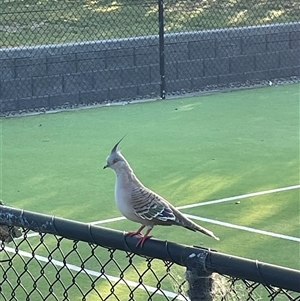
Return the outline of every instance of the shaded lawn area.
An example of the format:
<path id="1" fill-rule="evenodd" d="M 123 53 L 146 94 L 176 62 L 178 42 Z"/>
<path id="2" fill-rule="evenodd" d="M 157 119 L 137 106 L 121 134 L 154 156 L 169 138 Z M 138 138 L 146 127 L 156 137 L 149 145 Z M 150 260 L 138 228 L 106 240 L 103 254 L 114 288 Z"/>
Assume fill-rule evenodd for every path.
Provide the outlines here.
<path id="1" fill-rule="evenodd" d="M 6 47 L 74 42 L 121 38 L 158 34 L 158 14 L 157 1 L 141 1 L 123 0 L 117 1 L 63 0 L 57 1 L 16 0 L 12 1 L 0 1 L 0 19 L 1 47 Z M 268 24 L 299 21 L 300 11 L 298 2 L 293 0 L 283 0 L 267 1 L 257 0 L 253 1 L 241 0 L 228 2 L 224 0 L 210 1 L 196 1 L 183 0 L 179 1 L 165 1 L 165 32 L 175 32 L 222 28 Z"/>

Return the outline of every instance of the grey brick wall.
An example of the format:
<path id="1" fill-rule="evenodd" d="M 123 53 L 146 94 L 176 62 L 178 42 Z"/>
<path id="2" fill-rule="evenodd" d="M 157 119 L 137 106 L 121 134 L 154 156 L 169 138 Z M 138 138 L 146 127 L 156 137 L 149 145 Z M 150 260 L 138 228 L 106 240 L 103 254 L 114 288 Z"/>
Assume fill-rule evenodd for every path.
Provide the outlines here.
<path id="1" fill-rule="evenodd" d="M 43 46 L 0 49 L 0 91 L 1 113 L 9 111 L 15 111 L 34 108 L 51 108 L 67 104 L 90 104 L 96 102 L 138 98 L 158 97 L 160 92 L 159 56 L 158 37 L 154 36 L 136 38 Z M 300 76 L 300 23 L 281 24 L 263 26 L 181 33 L 165 34 L 165 62 L 167 93 L 194 91 L 209 85 L 222 85 L 295 76 Z"/>
<path id="2" fill-rule="evenodd" d="M 170 56 L 167 61 L 166 72 L 167 92 L 188 91 L 193 91 L 201 89 L 205 86 L 210 85 L 218 86 L 241 83 L 242 84 L 259 81 L 279 78 L 300 77 L 300 23 L 291 23 L 289 24 L 277 24 L 265 26 L 258 26 L 220 30 L 213 30 L 177 35 L 175 34 L 166 36 L 166 44 L 172 43 L 173 47 L 177 46 L 177 52 L 173 59 Z"/>

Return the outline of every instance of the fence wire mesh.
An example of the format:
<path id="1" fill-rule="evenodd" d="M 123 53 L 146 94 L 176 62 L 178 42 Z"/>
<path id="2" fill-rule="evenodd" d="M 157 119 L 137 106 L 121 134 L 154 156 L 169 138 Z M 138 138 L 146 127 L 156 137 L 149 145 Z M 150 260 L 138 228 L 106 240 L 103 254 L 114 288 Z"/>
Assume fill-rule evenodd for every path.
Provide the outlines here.
<path id="1" fill-rule="evenodd" d="M 6 0 L 1 2 L 0 29 L 2 33 L 1 47 L 28 46 L 61 43 L 69 43 L 91 41 L 118 38 L 125 38 L 158 34 L 158 1 L 153 0 L 141 1 L 126 0 L 112 1 L 101 0 L 97 1 L 81 0 L 42 1 L 34 0 Z M 295 22 L 299 21 L 299 13 L 300 9 L 298 1 L 290 0 L 263 1 L 259 0 L 250 1 L 223 1 L 164 0 L 165 12 L 165 31 L 173 33 L 214 29 Z"/>
<path id="2" fill-rule="evenodd" d="M 157 260 L 150 258 L 143 258 L 132 253 L 119 251 L 115 249 L 106 249 L 93 244 L 78 241 L 74 241 L 48 234 L 41 234 L 25 231 L 23 237 L 14 241 L 9 245 L 2 243 L 0 250 L 1 254 L 1 274 L 0 289 L 3 300 L 128 300 L 188 300 L 184 294 L 185 288 L 184 269 L 170 262 Z"/>
<path id="3" fill-rule="evenodd" d="M 121 101 L 125 104 L 133 99 L 163 97 L 174 94 L 258 85 L 271 85 L 284 82 L 299 82 L 300 70 L 299 54 L 300 44 L 300 9 L 298 1 L 288 0 L 264 1 L 260 0 L 248 1 L 235 1 L 149 0 L 145 1 L 121 0 L 117 1 L 63 0 L 58 1 L 16 0 L 1 0 L 0 5 L 0 90 L 1 114 L 5 116 L 11 113 L 40 112 L 53 109 L 62 109 Z"/>
<path id="4" fill-rule="evenodd" d="M 299 21 L 299 2 L 294 0 L 286 1 L 282 0 L 268 1 L 253 0 L 249 1 L 244 0 L 238 1 L 232 1 L 220 0 L 212 1 L 174 0 L 165 0 L 166 22 L 166 32 L 194 31 L 212 29 L 216 29 L 234 27 L 240 27 L 257 25 L 261 25 Z"/>
<path id="5" fill-rule="evenodd" d="M 19 46 L 29 46 L 49 44 L 83 42 L 119 38 L 124 38 L 157 34 L 157 1 L 100 1 L 78 0 L 43 1 L 31 0 L 28 1 L 16 0 L 1 1 L 0 25 L 0 29 L 3 33 L 2 46 L 10 47 Z"/>
<path id="6" fill-rule="evenodd" d="M 192 288 L 188 284 L 194 276 L 183 267 L 171 262 L 147 257 L 142 257 L 133 253 L 110 248 L 104 248 L 95 244 L 72 240 L 56 235 L 33 232 L 26 229 L 22 229 L 23 236 L 16 238 L 12 226 L 2 238 L 0 248 L 0 268 L 1 272 L 0 285 L 0 295 L 3 300 L 114 300 L 227 300 L 300 300 L 300 294 L 254 282 L 215 273 L 210 276 L 213 284 L 209 299 L 201 299 L 192 292 Z"/>
<path id="7" fill-rule="evenodd" d="M 293 82 L 298 81 L 299 73 L 299 28 L 297 23 L 291 23 L 299 20 L 300 7 L 298 1 L 262 1 L 258 0 L 252 1 L 180 1 L 170 0 L 165 2 L 165 20 L 166 78 L 167 92 L 171 94 L 177 94 L 189 92 L 213 90 L 252 86 L 264 84 L 269 85 L 287 81 Z M 280 24 L 287 24 L 297 32 L 289 33 L 285 30 L 274 29 Z M 189 43 L 177 43 L 178 37 L 184 34 Z M 266 26 L 272 24 L 277 26 Z"/>

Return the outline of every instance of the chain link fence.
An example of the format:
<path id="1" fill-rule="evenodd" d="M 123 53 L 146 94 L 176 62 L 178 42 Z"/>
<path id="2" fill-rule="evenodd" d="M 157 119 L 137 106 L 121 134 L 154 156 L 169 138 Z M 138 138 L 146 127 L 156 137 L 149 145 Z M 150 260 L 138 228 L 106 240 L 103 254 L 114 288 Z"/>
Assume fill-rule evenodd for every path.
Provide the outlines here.
<path id="1" fill-rule="evenodd" d="M 97 104 L 108 104 L 113 101 L 122 101 L 127 102 L 135 99 L 165 97 L 171 94 L 180 94 L 189 92 L 208 91 L 257 85 L 271 85 L 283 82 L 298 82 L 300 73 L 299 51 L 300 47 L 300 10 L 298 1 L 288 0 L 264 1 L 260 0 L 231 2 L 220 0 L 212 1 L 172 0 L 143 1 L 139 0 L 100 1 L 80 0 L 41 1 L 33 0 L 2 0 L 0 4 L 0 91 L 1 115 L 69 108 Z"/>
<path id="2" fill-rule="evenodd" d="M 190 300 L 194 301 L 231 300 L 300 300 L 299 271 L 284 268 L 232 256 L 201 248 L 191 247 L 153 239 L 146 241 L 144 248 L 136 248 L 137 237 L 127 237 L 121 232 L 32 212 L 1 206 L 0 211 L 1 235 L 0 256 L 0 294 L 3 300 L 159 300 Z M 22 235 L 15 233 L 21 225 Z"/>
<path id="3" fill-rule="evenodd" d="M 299 17 L 300 7 L 298 1 L 220 1 L 165 1 L 165 42 L 166 92 L 172 94 L 177 94 L 198 91 L 206 91 L 263 85 L 271 85 L 282 82 L 295 82 L 299 80 Z M 189 42 L 178 43 L 178 38 L 183 35 Z"/>
<path id="4" fill-rule="evenodd" d="M 106 249 L 93 244 L 77 241 L 71 241 L 61 237 L 44 234 L 30 237 L 30 233 L 25 230 L 25 238 L 18 239 L 12 244 L 0 248 L 2 255 L 1 270 L 2 278 L 0 283 L 3 300 L 177 300 L 188 300 L 183 293 L 185 289 L 184 272 L 182 268 L 175 266 L 172 262 L 158 260 L 151 258 L 142 258 L 130 252 L 122 252 L 115 249 Z"/>
<path id="5" fill-rule="evenodd" d="M 81 0 L 40 1 L 36 0 L 5 0 L 0 3 L 1 7 L 0 18 L 0 29 L 2 33 L 1 47 L 21 47 L 42 45 L 96 41 L 103 40 L 157 35 L 159 30 L 159 17 L 158 13 L 160 5 L 164 12 L 164 33 L 171 33 L 194 32 L 215 29 L 237 28 L 253 26 L 261 26 L 269 24 L 285 24 L 299 22 L 299 13 L 300 9 L 298 1 L 290 0 L 263 1 L 255 0 L 250 2 L 245 0 L 230 2 L 223 0 L 210 1 L 176 0 L 155 1 L 151 0 L 127 0 L 111 1 L 101 0 L 97 1 Z"/>

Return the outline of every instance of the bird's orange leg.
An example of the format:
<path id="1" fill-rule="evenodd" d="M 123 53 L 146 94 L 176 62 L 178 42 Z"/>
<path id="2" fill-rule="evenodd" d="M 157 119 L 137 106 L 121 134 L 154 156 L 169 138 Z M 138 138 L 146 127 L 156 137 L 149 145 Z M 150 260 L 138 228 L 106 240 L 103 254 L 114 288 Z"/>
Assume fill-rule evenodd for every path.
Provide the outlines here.
<path id="1" fill-rule="evenodd" d="M 143 225 L 136 231 L 131 231 L 125 234 L 127 236 L 131 236 L 129 237 L 137 235 L 142 235 L 141 231 L 145 228 L 145 225 Z"/>
<path id="2" fill-rule="evenodd" d="M 145 235 L 140 238 L 139 239 L 137 244 L 136 247 L 139 247 L 139 245 L 142 249 L 144 242 L 148 239 L 150 238 L 153 237 L 148 235 L 152 229 L 153 228 L 149 228 L 146 232 Z"/>

